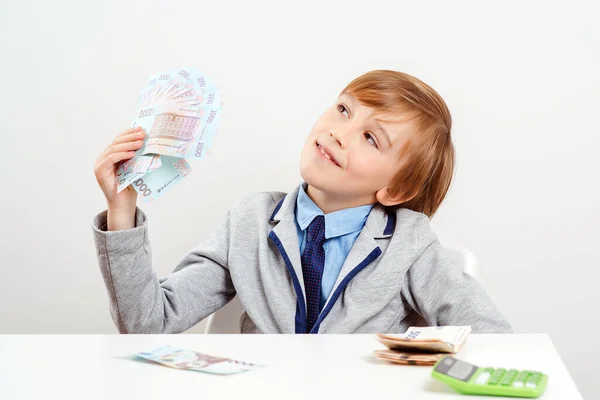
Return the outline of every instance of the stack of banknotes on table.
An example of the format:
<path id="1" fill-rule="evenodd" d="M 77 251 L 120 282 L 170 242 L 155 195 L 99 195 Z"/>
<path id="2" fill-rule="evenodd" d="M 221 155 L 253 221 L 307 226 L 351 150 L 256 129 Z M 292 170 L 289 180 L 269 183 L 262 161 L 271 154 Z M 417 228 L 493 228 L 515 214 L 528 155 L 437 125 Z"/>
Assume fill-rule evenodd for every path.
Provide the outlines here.
<path id="1" fill-rule="evenodd" d="M 388 350 L 375 350 L 375 354 L 377 358 L 399 364 L 410 365 L 432 365 L 448 353 L 457 353 L 463 345 L 471 331 L 471 326 L 444 326 L 438 327 L 434 326 L 432 327 L 411 327 L 403 334 L 379 334 L 376 336 L 377 340 L 386 346 Z"/>
<path id="2" fill-rule="evenodd" d="M 219 92 L 214 84 L 199 71 L 192 68 L 182 68 L 151 75 L 138 97 L 133 125 L 143 127 L 146 133 L 144 144 L 135 154 L 133 158 L 121 163 L 117 168 L 118 193 L 131 185 L 135 188 L 144 200 L 155 198 L 161 195 L 190 173 L 192 169 L 185 159 L 195 158 L 202 159 L 206 157 L 216 134 L 223 110 Z"/>

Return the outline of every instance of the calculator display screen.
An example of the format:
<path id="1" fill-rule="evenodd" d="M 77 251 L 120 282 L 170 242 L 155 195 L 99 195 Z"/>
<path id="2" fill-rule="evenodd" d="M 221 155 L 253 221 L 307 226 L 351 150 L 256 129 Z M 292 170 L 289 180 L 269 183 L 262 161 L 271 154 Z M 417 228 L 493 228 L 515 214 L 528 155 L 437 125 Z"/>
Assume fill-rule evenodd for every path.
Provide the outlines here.
<path id="1" fill-rule="evenodd" d="M 461 380 L 466 382 L 470 379 L 477 369 L 476 366 L 460 360 L 456 359 L 452 357 L 446 357 L 436 368 L 437 372 L 443 373 L 453 378 Z"/>
<path id="2" fill-rule="evenodd" d="M 468 381 L 472 375 L 476 368 L 473 365 L 457 360 L 454 364 L 448 371 L 447 375 L 463 381 Z"/>

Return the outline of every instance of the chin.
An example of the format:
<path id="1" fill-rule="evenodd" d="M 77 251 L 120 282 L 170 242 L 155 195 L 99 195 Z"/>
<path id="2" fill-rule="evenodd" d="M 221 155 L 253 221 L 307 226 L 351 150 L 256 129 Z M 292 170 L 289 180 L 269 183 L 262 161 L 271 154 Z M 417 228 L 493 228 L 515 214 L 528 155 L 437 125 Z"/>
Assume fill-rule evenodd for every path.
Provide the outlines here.
<path id="1" fill-rule="evenodd" d="M 300 173 L 302 180 L 311 186 L 321 190 L 331 184 L 330 179 L 322 170 L 320 170 L 313 165 L 300 165 Z"/>
<path id="2" fill-rule="evenodd" d="M 313 166 L 309 166 L 304 169 L 301 165 L 300 173 L 302 180 L 315 189 L 321 192 L 331 195 L 338 194 L 344 191 L 342 187 L 343 185 L 341 181 L 330 176 L 325 172 Z"/>
<path id="3" fill-rule="evenodd" d="M 303 181 L 310 185 L 315 187 L 320 186 L 319 184 L 323 179 L 322 175 L 312 166 L 308 165 L 308 166 L 301 162 L 300 169 L 300 174 Z"/>

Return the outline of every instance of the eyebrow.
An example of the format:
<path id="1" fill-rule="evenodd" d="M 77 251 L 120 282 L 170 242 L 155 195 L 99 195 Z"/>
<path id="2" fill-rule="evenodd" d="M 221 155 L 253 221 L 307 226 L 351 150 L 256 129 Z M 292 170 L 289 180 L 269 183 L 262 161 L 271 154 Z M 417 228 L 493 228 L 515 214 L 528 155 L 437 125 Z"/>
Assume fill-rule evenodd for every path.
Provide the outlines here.
<path id="1" fill-rule="evenodd" d="M 388 143 L 389 147 L 392 147 L 392 143 L 390 138 L 387 132 L 382 126 L 380 122 L 375 119 L 378 128 L 383 134 Z M 353 106 L 354 106 L 356 102 L 354 96 L 351 95 L 347 93 L 343 93 L 345 94 L 341 95 L 349 99 L 349 102 L 353 104 Z"/>
<path id="2" fill-rule="evenodd" d="M 392 147 L 392 143 L 389 136 L 387 132 L 381 125 L 379 121 L 375 120 L 378 127 L 383 133 L 384 136 L 387 140 L 389 146 Z"/>

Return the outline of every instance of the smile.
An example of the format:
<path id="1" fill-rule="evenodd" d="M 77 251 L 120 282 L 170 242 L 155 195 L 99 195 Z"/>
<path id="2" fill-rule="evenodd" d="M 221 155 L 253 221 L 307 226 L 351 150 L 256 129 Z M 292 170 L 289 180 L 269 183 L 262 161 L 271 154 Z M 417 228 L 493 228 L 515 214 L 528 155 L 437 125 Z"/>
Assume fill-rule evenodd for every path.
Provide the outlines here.
<path id="1" fill-rule="evenodd" d="M 317 142 L 316 145 L 317 149 L 317 153 L 330 162 L 335 165 L 339 167 L 341 167 L 339 164 L 332 155 L 328 152 L 326 148 L 322 146 Z"/>

